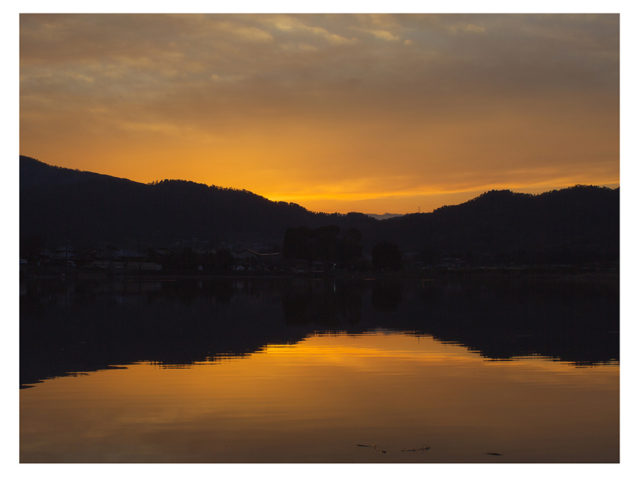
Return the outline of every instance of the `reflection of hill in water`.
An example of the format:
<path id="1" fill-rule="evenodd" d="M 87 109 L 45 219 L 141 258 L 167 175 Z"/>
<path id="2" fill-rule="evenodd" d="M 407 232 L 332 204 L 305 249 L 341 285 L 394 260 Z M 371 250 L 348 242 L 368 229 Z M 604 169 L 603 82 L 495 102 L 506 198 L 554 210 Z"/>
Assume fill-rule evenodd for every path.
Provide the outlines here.
<path id="1" fill-rule="evenodd" d="M 24 284 L 21 300 L 21 384 L 34 383 L 44 378 L 142 361 L 151 361 L 166 365 L 185 364 L 225 356 L 239 356 L 256 351 L 268 344 L 294 343 L 315 331 L 343 331 L 358 333 L 379 327 L 434 336 L 440 340 L 459 343 L 489 358 L 504 358 L 537 354 L 581 364 L 591 364 L 619 359 L 618 324 L 619 310 L 617 277 L 573 278 L 506 278 L 479 276 L 475 279 L 435 279 L 418 284 L 387 280 L 347 282 L 296 280 L 230 280 L 155 282 L 83 283 L 68 284 L 39 282 Z"/>

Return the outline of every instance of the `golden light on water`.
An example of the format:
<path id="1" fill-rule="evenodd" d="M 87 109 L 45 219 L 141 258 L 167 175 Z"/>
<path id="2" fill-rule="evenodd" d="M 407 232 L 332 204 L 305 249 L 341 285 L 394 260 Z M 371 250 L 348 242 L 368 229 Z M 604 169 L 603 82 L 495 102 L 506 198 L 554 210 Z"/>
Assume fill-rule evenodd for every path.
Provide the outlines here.
<path id="1" fill-rule="evenodd" d="M 618 366 L 579 367 L 542 358 L 489 361 L 459 345 L 444 344 L 431 338 L 384 332 L 361 335 L 314 335 L 292 345 L 270 345 L 250 356 L 196 364 L 187 368 L 167 368 L 147 363 L 132 364 L 123 369 L 92 372 L 84 376 L 53 379 L 21 391 L 21 461 L 287 461 L 491 461 L 486 452 L 499 450 L 507 461 L 614 461 L 617 457 L 618 421 Z M 385 448 L 386 454 L 355 446 L 359 443 L 374 443 Z M 409 454 L 402 449 L 430 446 L 429 454 Z"/>

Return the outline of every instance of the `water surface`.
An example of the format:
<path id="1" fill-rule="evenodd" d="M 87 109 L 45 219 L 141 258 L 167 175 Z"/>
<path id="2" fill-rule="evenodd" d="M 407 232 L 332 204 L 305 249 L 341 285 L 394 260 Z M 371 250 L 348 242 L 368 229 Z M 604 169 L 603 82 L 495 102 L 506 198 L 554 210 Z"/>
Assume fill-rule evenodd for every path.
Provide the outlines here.
<path id="1" fill-rule="evenodd" d="M 56 286 L 30 285 L 23 293 L 21 352 L 21 462 L 618 462 L 619 382 L 616 290 L 600 282 L 510 280 L 411 283 L 300 281 L 141 282 Z"/>

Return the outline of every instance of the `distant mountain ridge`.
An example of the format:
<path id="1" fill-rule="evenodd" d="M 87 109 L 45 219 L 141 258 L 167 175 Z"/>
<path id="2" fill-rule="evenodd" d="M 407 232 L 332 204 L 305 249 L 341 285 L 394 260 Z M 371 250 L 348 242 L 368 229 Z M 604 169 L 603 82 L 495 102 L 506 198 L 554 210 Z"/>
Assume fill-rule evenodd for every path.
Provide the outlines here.
<path id="1" fill-rule="evenodd" d="M 213 244 L 259 243 L 280 246 L 287 228 L 304 226 L 312 229 L 332 224 L 344 229 L 355 228 L 362 232 L 365 250 L 378 241 L 391 241 L 427 262 L 449 256 L 480 262 L 558 262 L 568 258 L 577 262 L 593 260 L 617 260 L 619 252 L 619 189 L 591 186 L 581 186 L 535 195 L 502 191 L 490 191 L 462 204 L 442 207 L 430 213 L 415 213 L 379 220 L 362 213 L 336 214 L 314 213 L 294 203 L 274 202 L 248 191 L 228 189 L 179 180 L 167 180 L 146 184 L 100 174 L 55 167 L 26 156 L 20 156 L 20 240 L 32 238 L 50 247 L 68 244 L 93 247 L 105 243 L 142 247 L 167 247 L 183 241 L 198 240 Z"/>
<path id="2" fill-rule="evenodd" d="M 534 195 L 507 191 L 490 191 L 459 205 L 442 207 L 428 214 L 410 214 L 385 221 L 382 226 L 384 238 L 389 239 L 407 231 L 414 231 L 403 244 L 410 249 L 421 250 L 426 259 L 443 251 L 452 256 L 463 257 L 468 261 L 480 260 L 484 257 L 492 257 L 491 261 L 530 262 L 582 262 L 592 260 L 619 260 L 619 188 L 613 189 L 603 187 L 579 186 Z"/>
<path id="3" fill-rule="evenodd" d="M 389 218 L 402 216 L 403 214 L 388 213 L 378 214 L 372 213 L 368 213 L 367 215 L 374 218 L 375 219 L 382 220 L 389 219 Z"/>
<path id="4" fill-rule="evenodd" d="M 168 245 L 176 241 L 196 238 L 216 242 L 257 241 L 280 244 L 284 230 L 292 224 L 317 227 L 327 223 L 343 223 L 346 215 L 313 213 L 296 204 L 272 201 L 248 191 L 222 188 L 181 180 L 167 180 L 146 184 L 100 174 L 55 167 L 26 156 L 20 156 L 20 176 L 21 236 L 39 235 L 48 243 L 94 244 L 107 242 L 129 244 Z M 363 214 L 350 214 L 349 222 L 375 221 Z"/>

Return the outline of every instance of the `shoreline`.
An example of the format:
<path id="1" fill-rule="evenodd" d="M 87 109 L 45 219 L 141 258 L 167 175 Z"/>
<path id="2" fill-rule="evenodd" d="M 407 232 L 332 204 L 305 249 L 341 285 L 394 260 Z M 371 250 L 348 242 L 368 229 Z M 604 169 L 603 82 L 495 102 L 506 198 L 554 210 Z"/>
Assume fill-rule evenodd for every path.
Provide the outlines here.
<path id="1" fill-rule="evenodd" d="M 52 268 L 20 271 L 20 281 L 41 280 L 55 280 L 72 281 L 76 280 L 135 281 L 221 280 L 289 280 L 296 279 L 319 280 L 351 280 L 356 281 L 421 280 L 426 281 L 443 278 L 506 277 L 550 277 L 583 278 L 590 276 L 620 278 L 620 269 L 618 264 L 595 264 L 578 266 L 570 265 L 538 266 L 491 266 L 448 269 L 444 268 L 436 268 L 424 270 L 372 271 L 292 272 L 288 271 L 268 272 L 253 271 L 247 272 L 193 272 L 189 271 L 179 272 L 156 272 L 124 271 L 112 272 L 58 268 Z"/>

